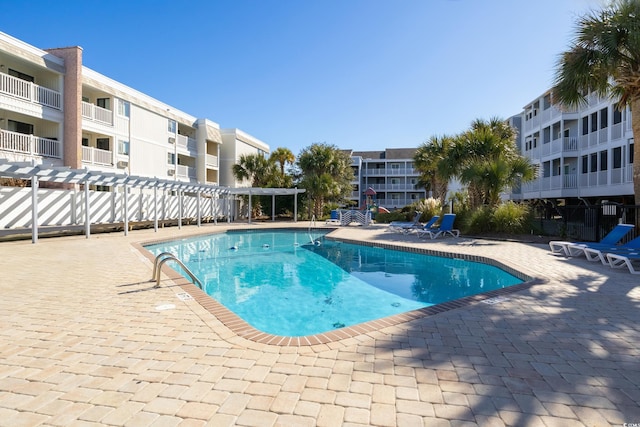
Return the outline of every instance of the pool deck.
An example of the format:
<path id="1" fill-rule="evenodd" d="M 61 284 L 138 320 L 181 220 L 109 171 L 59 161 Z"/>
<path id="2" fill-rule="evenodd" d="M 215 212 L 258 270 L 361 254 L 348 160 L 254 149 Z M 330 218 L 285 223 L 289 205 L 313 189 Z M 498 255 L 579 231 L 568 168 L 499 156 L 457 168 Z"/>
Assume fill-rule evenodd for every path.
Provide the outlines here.
<path id="1" fill-rule="evenodd" d="M 273 223 L 257 223 L 149 230 L 82 236 L 0 243 L 0 426 L 73 425 L 181 426 L 505 426 L 614 426 L 640 422 L 640 277 L 581 259 L 567 259 L 551 254 L 547 245 L 460 238 L 433 241 L 387 232 L 385 226 L 338 228 L 333 234 L 339 238 L 489 257 L 536 279 L 530 287 L 498 297 L 340 339 L 311 345 L 275 345 L 247 339 L 234 332 L 195 299 L 185 298 L 184 287 L 165 276 L 160 289 L 151 284 L 152 262 L 136 248 L 139 243 L 235 228 L 271 228 Z"/>

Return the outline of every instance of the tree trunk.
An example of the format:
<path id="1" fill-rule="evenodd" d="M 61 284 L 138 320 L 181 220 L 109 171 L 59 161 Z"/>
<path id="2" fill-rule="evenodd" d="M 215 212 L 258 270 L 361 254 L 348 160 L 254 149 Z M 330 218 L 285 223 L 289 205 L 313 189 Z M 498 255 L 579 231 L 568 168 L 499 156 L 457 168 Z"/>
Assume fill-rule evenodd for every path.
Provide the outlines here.
<path id="1" fill-rule="evenodd" d="M 630 105 L 632 113 L 632 127 L 634 138 L 634 147 L 633 154 L 634 152 L 633 175 L 634 201 L 636 205 L 640 203 L 640 98 L 636 98 L 631 101 Z M 635 141 L 636 135 L 639 139 L 638 143 Z"/>

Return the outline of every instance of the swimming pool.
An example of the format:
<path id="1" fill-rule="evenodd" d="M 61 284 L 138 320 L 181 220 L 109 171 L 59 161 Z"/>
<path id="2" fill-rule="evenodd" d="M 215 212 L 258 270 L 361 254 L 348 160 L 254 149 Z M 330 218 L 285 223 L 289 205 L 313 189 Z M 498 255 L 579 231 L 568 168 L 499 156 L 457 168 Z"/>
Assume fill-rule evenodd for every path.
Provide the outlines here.
<path id="1" fill-rule="evenodd" d="M 203 290 L 209 295 L 257 329 L 270 334 L 286 336 L 303 336 L 317 334 L 473 295 L 522 283 L 520 279 L 496 267 L 480 263 L 342 242 L 324 238 L 324 233 L 316 232 L 311 235 L 305 230 L 284 230 L 228 232 L 145 246 L 154 256 L 162 252 L 173 252 L 203 283 Z"/>

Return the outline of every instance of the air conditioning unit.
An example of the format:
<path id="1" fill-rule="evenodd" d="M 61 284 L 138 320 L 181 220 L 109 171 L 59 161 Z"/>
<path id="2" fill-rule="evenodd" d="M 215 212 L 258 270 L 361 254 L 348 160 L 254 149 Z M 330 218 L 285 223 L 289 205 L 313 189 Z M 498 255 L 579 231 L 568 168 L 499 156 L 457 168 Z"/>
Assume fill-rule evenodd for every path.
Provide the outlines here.
<path id="1" fill-rule="evenodd" d="M 175 169 L 169 169 L 167 172 L 168 175 L 171 176 L 175 175 Z"/>
<path id="2" fill-rule="evenodd" d="M 129 166 L 129 162 L 127 161 L 118 161 L 117 163 L 117 167 L 123 169 Z"/>
<path id="3" fill-rule="evenodd" d="M 175 144 L 175 137 L 169 137 L 168 140 L 169 143 L 171 144 Z"/>

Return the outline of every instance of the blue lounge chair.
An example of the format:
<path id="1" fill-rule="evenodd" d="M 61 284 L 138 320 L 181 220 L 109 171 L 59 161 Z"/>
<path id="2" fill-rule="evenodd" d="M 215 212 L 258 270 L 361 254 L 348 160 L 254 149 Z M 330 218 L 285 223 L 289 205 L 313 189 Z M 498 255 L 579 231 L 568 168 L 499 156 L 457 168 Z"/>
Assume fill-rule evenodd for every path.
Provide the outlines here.
<path id="1" fill-rule="evenodd" d="M 607 253 L 612 253 L 622 255 L 631 254 L 640 252 L 640 236 L 639 236 L 624 244 L 620 245 L 600 245 L 600 244 L 584 246 L 580 248 L 574 248 L 574 251 L 582 250 L 589 261 L 599 261 L 606 266 L 610 264 L 606 256 Z"/>
<path id="2" fill-rule="evenodd" d="M 591 242 L 578 242 L 554 241 L 548 242 L 552 253 L 561 253 L 567 256 L 575 256 L 584 255 L 584 251 L 582 250 L 585 246 L 594 247 L 600 245 L 604 247 L 610 246 L 614 246 L 635 227 L 631 224 L 619 224 L 612 230 L 606 236 L 597 243 Z"/>
<path id="3" fill-rule="evenodd" d="M 418 238 L 427 235 L 432 239 L 438 238 L 440 236 L 445 236 L 449 234 L 454 237 L 459 237 L 459 230 L 453 228 L 454 223 L 456 215 L 454 214 L 445 214 L 442 219 L 441 223 L 438 227 L 434 227 L 427 229 L 418 230 Z"/>
<path id="4" fill-rule="evenodd" d="M 432 229 L 435 223 L 439 220 L 440 216 L 436 215 L 434 215 L 427 223 L 422 226 L 416 226 L 415 229 L 418 233 L 418 237 L 420 237 L 419 233 L 428 230 Z"/>

